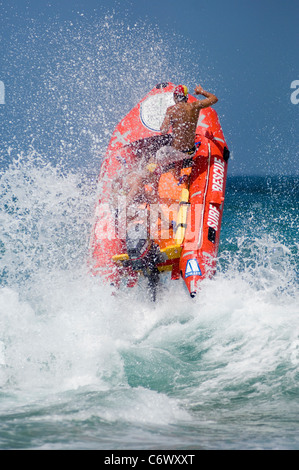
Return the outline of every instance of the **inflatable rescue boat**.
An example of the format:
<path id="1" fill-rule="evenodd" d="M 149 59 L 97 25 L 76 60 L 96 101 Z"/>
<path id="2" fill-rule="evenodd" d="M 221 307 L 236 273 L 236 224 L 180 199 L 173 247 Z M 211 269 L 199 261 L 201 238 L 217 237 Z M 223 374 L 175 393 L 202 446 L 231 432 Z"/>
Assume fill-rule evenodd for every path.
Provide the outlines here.
<path id="1" fill-rule="evenodd" d="M 117 125 L 112 136 L 100 169 L 98 200 L 96 204 L 94 225 L 92 229 L 90 250 L 91 258 L 90 263 L 92 272 L 118 288 L 123 285 L 132 287 L 136 285 L 140 276 L 147 277 L 151 297 L 155 299 L 160 276 L 169 271 L 172 280 L 183 279 L 191 297 L 195 296 L 203 279 L 214 275 L 220 238 L 221 222 L 223 211 L 229 152 L 216 111 L 211 107 L 200 110 L 195 140 L 196 152 L 191 158 L 187 155 L 184 161 L 162 167 L 159 172 L 152 170 L 151 162 L 157 152 L 162 146 L 171 145 L 172 138 L 171 134 L 161 135 L 160 130 L 167 108 L 174 104 L 173 95 L 174 83 L 161 83 L 148 93 Z M 125 186 L 134 180 L 140 162 L 146 162 L 149 168 L 147 177 L 143 179 L 138 198 L 128 205 Z M 195 97 L 189 95 L 188 100 L 195 101 Z"/>

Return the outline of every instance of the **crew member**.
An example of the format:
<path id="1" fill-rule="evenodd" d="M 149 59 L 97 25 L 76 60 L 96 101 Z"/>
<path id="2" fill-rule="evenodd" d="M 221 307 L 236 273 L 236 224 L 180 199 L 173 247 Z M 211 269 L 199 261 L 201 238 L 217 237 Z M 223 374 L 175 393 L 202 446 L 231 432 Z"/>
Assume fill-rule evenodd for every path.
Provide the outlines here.
<path id="1" fill-rule="evenodd" d="M 200 110 L 215 104 L 219 99 L 211 93 L 206 91 L 199 85 L 195 88 L 195 94 L 205 95 L 205 99 L 192 102 L 188 102 L 188 90 L 186 86 L 182 85 L 178 85 L 174 90 L 173 96 L 175 104 L 167 108 L 166 114 L 160 129 L 162 134 L 167 134 L 171 126 L 173 139 L 171 146 L 164 146 L 159 149 L 156 154 L 156 158 L 150 164 L 154 166 L 149 170 L 150 165 L 146 165 L 145 161 L 142 162 L 142 169 L 139 174 L 135 173 L 133 178 L 130 182 L 131 188 L 127 196 L 129 203 L 133 201 L 142 188 L 142 181 L 148 177 L 148 171 L 156 173 L 156 181 L 163 166 L 171 163 L 181 161 L 194 155 L 196 151 L 195 140 L 196 131 Z"/>
<path id="2" fill-rule="evenodd" d="M 167 108 L 166 114 L 160 129 L 162 134 L 167 134 L 171 126 L 173 139 L 171 146 L 164 146 L 157 152 L 156 156 L 158 164 L 166 164 L 182 160 L 195 154 L 196 150 L 195 141 L 195 136 L 200 110 L 211 106 L 217 102 L 218 98 L 213 94 L 204 90 L 199 84 L 194 91 L 196 95 L 203 95 L 205 99 L 188 102 L 188 90 L 186 86 L 182 85 L 178 85 L 175 89 L 173 95 L 175 104 Z"/>

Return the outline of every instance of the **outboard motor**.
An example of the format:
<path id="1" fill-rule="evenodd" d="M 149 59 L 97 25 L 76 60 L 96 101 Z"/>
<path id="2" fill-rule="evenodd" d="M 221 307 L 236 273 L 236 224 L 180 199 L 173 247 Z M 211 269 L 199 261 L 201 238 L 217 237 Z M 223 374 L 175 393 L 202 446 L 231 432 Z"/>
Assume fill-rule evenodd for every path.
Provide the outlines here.
<path id="1" fill-rule="evenodd" d="M 154 302 L 156 299 L 156 291 L 159 280 L 159 271 L 156 265 L 160 254 L 159 248 L 152 241 L 148 235 L 148 230 L 146 224 L 139 222 L 130 224 L 127 228 L 126 243 L 127 249 L 127 253 L 129 257 L 129 262 L 133 270 L 142 271 L 143 275 L 148 278 L 149 286 L 149 290 L 151 298 Z"/>
<path id="2" fill-rule="evenodd" d="M 132 261 L 136 261 L 140 260 L 145 255 L 148 250 L 150 245 L 150 241 L 147 232 L 147 227 L 142 223 L 138 222 L 136 223 L 132 223 L 127 229 L 126 240 L 127 252 L 129 257 Z"/>

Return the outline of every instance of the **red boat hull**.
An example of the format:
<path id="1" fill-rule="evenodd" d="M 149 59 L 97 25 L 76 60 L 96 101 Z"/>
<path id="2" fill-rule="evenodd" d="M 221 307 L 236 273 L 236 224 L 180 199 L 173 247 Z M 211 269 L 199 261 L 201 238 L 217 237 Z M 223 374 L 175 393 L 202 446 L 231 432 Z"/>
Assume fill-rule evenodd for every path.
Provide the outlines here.
<path id="1" fill-rule="evenodd" d="M 212 276 L 215 272 L 224 202 L 229 152 L 216 111 L 212 107 L 201 110 L 196 131 L 197 151 L 189 167 L 185 168 L 166 169 L 159 178 L 157 195 L 158 199 L 154 205 L 149 203 L 145 212 L 145 217 L 150 218 L 150 237 L 159 253 L 156 264 L 159 272 L 171 271 L 172 279 L 178 279 L 182 277 L 191 296 L 195 295 L 203 278 Z M 167 136 L 161 136 L 159 129 L 167 108 L 173 103 L 173 95 L 174 83 L 159 84 L 135 106 L 116 127 L 103 160 L 99 178 L 99 198 L 96 205 L 94 222 L 91 238 L 91 269 L 94 274 L 117 286 L 125 279 L 129 287 L 135 285 L 142 270 L 136 269 L 128 257 L 126 241 L 128 214 L 125 197 L 121 197 L 117 185 L 120 176 L 135 167 L 141 152 L 154 152 L 167 142 Z M 169 218 L 170 226 L 162 228 L 160 213 Z M 189 95 L 189 102 L 197 99 Z"/>

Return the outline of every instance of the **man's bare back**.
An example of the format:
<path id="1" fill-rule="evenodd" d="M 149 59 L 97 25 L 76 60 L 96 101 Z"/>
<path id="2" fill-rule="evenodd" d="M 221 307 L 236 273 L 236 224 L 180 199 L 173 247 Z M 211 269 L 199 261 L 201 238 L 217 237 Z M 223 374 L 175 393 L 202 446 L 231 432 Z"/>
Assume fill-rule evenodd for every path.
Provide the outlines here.
<path id="1" fill-rule="evenodd" d="M 206 99 L 200 100 L 193 102 L 178 101 L 174 94 L 175 105 L 171 106 L 168 108 L 160 130 L 162 134 L 167 133 L 172 126 L 173 141 L 172 145 L 176 150 L 185 151 L 192 148 L 195 142 L 195 136 L 200 110 L 215 104 L 218 100 L 216 96 L 211 93 L 204 91 L 199 84 L 195 89 L 195 94 L 200 94 L 206 97 Z"/>
<path id="2" fill-rule="evenodd" d="M 192 103 L 178 103 L 170 107 L 167 112 L 170 123 L 172 129 L 173 141 L 172 146 L 180 151 L 184 151 L 189 149 L 194 146 L 195 137 L 195 133 L 199 116 L 200 108 L 197 104 L 197 101 Z"/>

